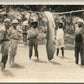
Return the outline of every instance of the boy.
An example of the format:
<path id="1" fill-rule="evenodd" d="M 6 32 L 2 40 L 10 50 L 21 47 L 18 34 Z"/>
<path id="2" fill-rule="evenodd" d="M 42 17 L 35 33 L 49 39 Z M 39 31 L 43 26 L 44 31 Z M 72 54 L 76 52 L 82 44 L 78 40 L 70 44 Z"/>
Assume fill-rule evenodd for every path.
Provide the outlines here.
<path id="1" fill-rule="evenodd" d="M 62 57 L 64 57 L 64 36 L 63 23 L 59 22 L 58 24 L 58 28 L 56 34 L 56 42 L 57 54 L 58 57 L 59 51 L 60 48 L 62 52 Z"/>

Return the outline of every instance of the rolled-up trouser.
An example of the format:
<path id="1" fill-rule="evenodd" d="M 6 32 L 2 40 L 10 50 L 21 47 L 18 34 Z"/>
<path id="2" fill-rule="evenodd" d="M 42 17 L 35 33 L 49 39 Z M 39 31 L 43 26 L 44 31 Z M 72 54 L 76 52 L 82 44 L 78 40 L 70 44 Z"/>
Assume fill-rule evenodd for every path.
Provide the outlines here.
<path id="1" fill-rule="evenodd" d="M 80 52 L 81 60 L 81 65 L 84 65 L 84 60 L 83 47 L 83 42 L 75 42 L 75 56 L 76 64 L 78 64 L 79 58 L 79 54 Z"/>
<path id="2" fill-rule="evenodd" d="M 9 46 L 9 41 L 5 41 L 3 42 L 2 42 L 1 46 L 1 50 L 2 56 L 1 63 L 3 63 L 5 68 L 8 58 L 8 54 Z"/>
<path id="3" fill-rule="evenodd" d="M 15 56 L 17 51 L 17 48 L 18 40 L 12 39 L 10 39 L 10 42 L 9 53 L 10 56 Z"/>
<path id="4" fill-rule="evenodd" d="M 36 41 L 36 39 L 30 39 L 29 42 L 29 58 L 31 58 L 32 54 L 33 46 L 35 51 L 35 57 L 36 55 L 38 59 L 38 45 Z"/>

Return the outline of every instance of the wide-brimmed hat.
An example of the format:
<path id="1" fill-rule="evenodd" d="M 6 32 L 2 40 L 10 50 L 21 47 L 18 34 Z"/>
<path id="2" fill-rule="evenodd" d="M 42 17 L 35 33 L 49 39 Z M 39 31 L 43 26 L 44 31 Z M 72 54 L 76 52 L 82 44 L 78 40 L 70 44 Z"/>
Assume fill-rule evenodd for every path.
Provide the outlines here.
<path id="1" fill-rule="evenodd" d="M 24 27 L 25 25 L 28 26 L 28 21 L 24 21 L 23 23 Z"/>
<path id="2" fill-rule="evenodd" d="M 17 19 L 16 19 L 12 21 L 12 24 L 17 23 L 19 23 Z"/>
<path id="3" fill-rule="evenodd" d="M 76 17 L 73 19 L 73 23 L 75 24 L 80 23 L 84 24 L 84 20 L 82 18 Z"/>
<path id="4" fill-rule="evenodd" d="M 10 20 L 11 19 L 7 18 L 3 21 L 6 22 L 10 22 Z"/>

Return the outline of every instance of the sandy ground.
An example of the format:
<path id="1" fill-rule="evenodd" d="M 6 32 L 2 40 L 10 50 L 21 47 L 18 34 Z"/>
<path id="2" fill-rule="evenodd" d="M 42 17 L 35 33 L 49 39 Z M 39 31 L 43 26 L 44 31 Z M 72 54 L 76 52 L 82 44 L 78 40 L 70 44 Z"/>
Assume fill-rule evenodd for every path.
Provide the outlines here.
<path id="1" fill-rule="evenodd" d="M 28 45 L 27 47 L 22 45 L 18 45 L 18 49 L 17 54 L 15 59 L 15 63 L 14 68 L 10 68 L 9 65 L 9 63 L 7 63 L 7 66 L 4 72 L 1 72 L 0 70 L 0 82 L 61 82 L 59 83 L 64 82 L 84 82 L 84 69 L 83 65 L 81 68 L 80 64 L 78 65 L 76 65 L 74 61 L 75 61 L 74 56 L 74 51 L 72 50 L 65 50 L 65 58 L 62 58 L 61 54 L 60 53 L 58 57 L 57 57 L 55 52 L 54 57 L 54 59 L 53 60 L 49 62 L 47 59 L 46 50 L 45 45 L 39 45 L 39 57 L 40 61 L 36 60 L 36 56 L 35 58 L 33 55 L 32 60 L 29 60 L 28 53 L 29 55 L 28 49 Z M 0 58 L 1 60 L 1 55 Z"/>

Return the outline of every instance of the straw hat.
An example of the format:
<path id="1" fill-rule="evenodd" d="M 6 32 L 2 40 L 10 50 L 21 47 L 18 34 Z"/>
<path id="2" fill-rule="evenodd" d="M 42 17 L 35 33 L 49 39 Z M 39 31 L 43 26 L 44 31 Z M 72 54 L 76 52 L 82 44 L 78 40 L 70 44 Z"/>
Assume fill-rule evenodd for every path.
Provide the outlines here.
<path id="1" fill-rule="evenodd" d="M 28 21 L 24 21 L 23 24 L 24 25 L 28 26 Z"/>
<path id="2" fill-rule="evenodd" d="M 3 21 L 6 22 L 10 22 L 10 20 L 11 19 L 7 18 Z"/>
<path id="3" fill-rule="evenodd" d="M 74 25 L 75 24 L 79 23 L 83 23 L 84 25 L 84 20 L 78 17 L 75 17 L 73 20 Z"/>
<path id="4" fill-rule="evenodd" d="M 16 19 L 12 21 L 12 25 L 14 23 L 19 23 L 17 19 Z"/>

